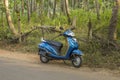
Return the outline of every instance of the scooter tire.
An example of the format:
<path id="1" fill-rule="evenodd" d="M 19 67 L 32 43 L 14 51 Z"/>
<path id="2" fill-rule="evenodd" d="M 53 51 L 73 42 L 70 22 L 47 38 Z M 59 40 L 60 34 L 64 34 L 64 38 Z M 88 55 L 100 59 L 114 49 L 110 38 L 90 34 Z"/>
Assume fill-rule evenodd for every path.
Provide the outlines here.
<path id="1" fill-rule="evenodd" d="M 79 68 L 81 65 L 82 64 L 82 60 L 81 56 L 77 55 L 75 55 L 72 59 L 72 64 L 75 68 Z"/>
<path id="2" fill-rule="evenodd" d="M 42 55 L 40 55 L 40 61 L 43 63 L 48 63 L 49 61 L 50 60 L 46 57 Z"/>

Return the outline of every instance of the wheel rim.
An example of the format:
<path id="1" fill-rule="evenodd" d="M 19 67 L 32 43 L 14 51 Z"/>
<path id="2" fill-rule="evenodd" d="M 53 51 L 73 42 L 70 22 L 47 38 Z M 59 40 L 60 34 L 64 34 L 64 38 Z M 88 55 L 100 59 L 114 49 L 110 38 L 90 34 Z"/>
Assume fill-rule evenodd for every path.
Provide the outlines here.
<path id="1" fill-rule="evenodd" d="M 43 62 L 46 62 L 48 59 L 46 57 L 42 56 L 41 58 Z"/>
<path id="2" fill-rule="evenodd" d="M 74 60 L 73 61 L 73 62 L 75 66 L 79 66 L 81 62 L 80 58 L 77 56 L 76 56 Z"/>

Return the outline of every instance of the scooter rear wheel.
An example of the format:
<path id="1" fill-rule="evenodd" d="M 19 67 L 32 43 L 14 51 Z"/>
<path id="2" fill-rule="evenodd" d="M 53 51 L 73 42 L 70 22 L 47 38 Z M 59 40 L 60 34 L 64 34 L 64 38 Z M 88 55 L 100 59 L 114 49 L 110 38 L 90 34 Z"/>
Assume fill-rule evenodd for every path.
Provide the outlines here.
<path id="1" fill-rule="evenodd" d="M 81 56 L 77 55 L 76 55 L 72 57 L 72 65 L 77 68 L 79 68 L 80 67 L 82 63 L 82 59 Z"/>
<path id="2" fill-rule="evenodd" d="M 43 63 L 48 63 L 49 61 L 50 60 L 46 57 L 42 55 L 40 55 L 40 61 Z"/>

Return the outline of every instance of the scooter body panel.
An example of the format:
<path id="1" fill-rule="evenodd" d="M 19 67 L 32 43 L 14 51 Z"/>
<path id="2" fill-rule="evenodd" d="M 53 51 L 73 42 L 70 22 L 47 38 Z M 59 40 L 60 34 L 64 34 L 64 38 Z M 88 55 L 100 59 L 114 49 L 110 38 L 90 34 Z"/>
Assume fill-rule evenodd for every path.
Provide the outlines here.
<path id="1" fill-rule="evenodd" d="M 67 38 L 67 42 L 68 40 L 69 47 L 65 56 L 63 56 L 57 55 L 60 53 L 57 53 L 53 47 L 52 47 L 46 42 L 45 41 L 39 44 L 39 49 L 41 49 L 45 51 L 46 53 L 50 53 L 49 56 L 50 57 L 56 59 L 62 59 L 66 60 L 69 59 L 72 54 L 82 55 L 80 54 L 83 54 L 79 51 L 81 50 L 78 50 L 78 44 L 76 40 L 74 39 L 76 38 L 68 37 Z M 41 53 L 40 52 L 40 54 L 41 54 Z"/>

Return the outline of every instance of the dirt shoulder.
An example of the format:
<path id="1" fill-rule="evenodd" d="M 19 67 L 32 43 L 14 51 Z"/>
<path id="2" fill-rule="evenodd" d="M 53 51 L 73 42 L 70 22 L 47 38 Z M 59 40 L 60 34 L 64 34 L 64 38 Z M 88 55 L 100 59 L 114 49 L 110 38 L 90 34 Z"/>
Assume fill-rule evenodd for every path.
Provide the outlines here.
<path id="1" fill-rule="evenodd" d="M 25 53 L 17 52 L 9 51 L 1 49 L 0 50 L 0 57 L 11 58 L 24 61 L 32 62 L 36 62 L 37 61 L 38 63 L 39 59 L 39 56 L 36 54 L 31 54 L 33 53 L 29 54 L 31 53 Z"/>
<path id="2" fill-rule="evenodd" d="M 82 67 L 76 70 L 76 69 L 69 65 L 65 65 L 62 61 L 51 61 L 50 64 L 49 62 L 47 66 L 57 68 L 55 67 L 59 68 L 63 68 L 61 69 L 65 70 L 67 69 L 69 71 L 73 70 L 72 71 L 80 72 L 79 71 L 91 73 L 92 72 L 96 72 L 102 74 L 113 76 L 120 77 L 120 71 L 114 70 L 103 69 L 99 68 L 98 70 L 98 68 L 96 69 L 94 68 Z M 0 59 L 2 57 L 6 58 L 10 58 L 23 61 L 32 63 L 36 64 L 40 64 L 42 67 L 42 65 L 45 66 L 45 65 L 40 63 L 39 58 L 40 57 L 36 54 L 24 53 L 18 52 L 14 52 L 1 49 L 0 50 Z"/>

